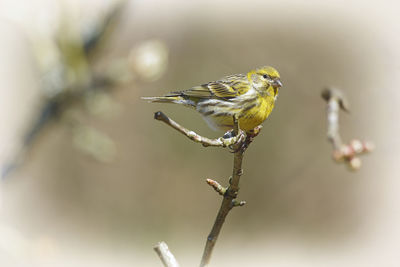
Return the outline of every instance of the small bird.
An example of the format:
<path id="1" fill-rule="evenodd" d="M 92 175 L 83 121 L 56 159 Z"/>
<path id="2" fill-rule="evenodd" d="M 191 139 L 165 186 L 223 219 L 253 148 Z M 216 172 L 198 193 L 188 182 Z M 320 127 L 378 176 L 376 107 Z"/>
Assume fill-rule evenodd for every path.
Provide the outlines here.
<path id="1" fill-rule="evenodd" d="M 172 103 L 181 104 L 195 109 L 203 116 L 211 128 L 227 131 L 233 129 L 233 118 L 235 115 L 238 120 L 240 129 L 246 132 L 250 132 L 268 118 L 273 109 L 278 95 L 279 89 L 282 85 L 278 71 L 274 68 L 269 66 L 266 66 L 250 71 L 246 74 L 236 74 L 227 76 L 216 81 L 209 82 L 183 91 L 172 92 L 164 96 L 154 97 L 143 97 L 143 99 L 159 103 Z"/>

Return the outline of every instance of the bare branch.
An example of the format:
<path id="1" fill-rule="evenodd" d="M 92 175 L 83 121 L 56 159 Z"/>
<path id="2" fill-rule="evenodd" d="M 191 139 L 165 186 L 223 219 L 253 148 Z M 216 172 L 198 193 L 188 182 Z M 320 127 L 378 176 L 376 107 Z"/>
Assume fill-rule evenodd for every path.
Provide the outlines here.
<path id="1" fill-rule="evenodd" d="M 243 154 L 248 145 L 246 142 L 251 142 L 249 138 L 246 138 L 244 145 L 240 143 L 236 145 L 234 156 L 233 172 L 230 181 L 230 186 L 226 189 L 222 203 L 216 218 L 212 229 L 207 239 L 200 265 L 200 267 L 207 266 L 209 263 L 213 250 L 226 217 L 231 209 L 235 206 L 242 206 L 246 202 L 239 202 L 236 204 L 235 200 L 238 194 L 239 188 L 239 184 L 240 178 L 243 173 L 242 168 L 242 164 Z M 237 118 L 234 118 L 234 132 L 236 135 L 239 131 L 239 127 Z M 258 135 L 259 128 L 257 133 Z"/>
<path id="2" fill-rule="evenodd" d="M 173 128 L 182 134 L 186 135 L 189 139 L 196 142 L 201 144 L 206 147 L 208 146 L 227 147 L 231 146 L 239 142 L 242 142 L 244 138 L 244 134 L 240 131 L 240 133 L 233 137 L 229 138 L 225 138 L 221 137 L 216 139 L 211 139 L 202 136 L 194 132 L 187 129 L 171 119 L 166 115 L 160 111 L 157 111 L 154 115 L 154 119 L 161 121 L 165 123 Z"/>
<path id="3" fill-rule="evenodd" d="M 327 88 L 322 91 L 322 98 L 327 101 L 327 134 L 328 140 L 332 143 L 333 149 L 333 157 L 336 162 L 345 162 L 351 170 L 356 170 L 360 169 L 361 165 L 361 159 L 356 155 L 358 155 L 370 152 L 375 148 L 371 142 L 363 142 L 357 139 L 352 140 L 349 144 L 343 144 L 339 131 L 339 109 L 349 112 L 349 105 L 342 91 L 338 89 L 334 88 Z"/>
<path id="4" fill-rule="evenodd" d="M 157 244 L 154 248 L 154 249 L 160 258 L 163 263 L 165 267 L 179 267 L 179 265 L 173 254 L 170 251 L 166 243 L 162 241 L 158 243 Z"/>
<path id="5" fill-rule="evenodd" d="M 226 138 L 226 139 L 221 137 L 216 139 L 211 139 L 199 135 L 193 131 L 187 129 L 171 119 L 160 111 L 159 111 L 154 114 L 154 118 L 165 123 L 186 136 L 193 141 L 200 143 L 204 146 L 227 147 L 234 145 L 234 144 L 242 141 L 244 137 L 243 133 L 241 132 L 235 136 L 230 138 Z"/>
<path id="6" fill-rule="evenodd" d="M 163 122 L 188 137 L 188 138 L 205 146 L 230 147 L 234 152 L 234 158 L 232 175 L 230 179 L 228 188 L 224 188 L 217 182 L 207 178 L 207 183 L 211 186 L 221 195 L 223 195 L 223 200 L 210 233 L 208 236 L 201 261 L 200 266 L 206 266 L 210 261 L 212 252 L 227 215 L 232 208 L 238 206 L 243 206 L 246 201 L 237 201 L 236 198 L 238 194 L 240 177 L 243 173 L 242 168 L 242 163 L 243 155 L 248 146 L 259 133 L 261 129 L 261 125 L 257 127 L 252 131 L 245 133 L 240 129 L 238 120 L 235 116 L 233 119 L 234 125 L 233 133 L 235 137 L 227 138 L 221 137 L 217 139 L 210 139 L 199 135 L 183 127 L 168 117 L 160 111 L 155 113 L 154 118 Z"/>

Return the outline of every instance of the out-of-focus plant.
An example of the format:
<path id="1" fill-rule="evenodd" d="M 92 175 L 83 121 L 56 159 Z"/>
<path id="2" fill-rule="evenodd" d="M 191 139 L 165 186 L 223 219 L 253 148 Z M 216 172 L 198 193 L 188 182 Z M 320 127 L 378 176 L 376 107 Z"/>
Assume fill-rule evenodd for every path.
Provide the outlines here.
<path id="1" fill-rule="evenodd" d="M 339 130 L 339 111 L 340 109 L 349 113 L 349 103 L 341 90 L 329 87 L 322 91 L 322 97 L 327 103 L 327 136 L 333 147 L 333 158 L 337 163 L 344 162 L 350 170 L 355 171 L 359 170 L 361 167 L 361 160 L 358 155 L 371 152 L 374 148 L 373 143 L 366 141 L 362 141 L 358 139 L 354 139 L 348 144 L 343 143 Z"/>
<path id="2" fill-rule="evenodd" d="M 149 40 L 144 42 L 133 48 L 129 56 L 130 62 L 134 70 L 143 80 L 150 81 L 154 81 L 158 79 L 163 75 L 166 70 L 168 63 L 168 49 L 164 43 L 159 40 Z"/>
<path id="3" fill-rule="evenodd" d="M 92 115 L 106 117 L 116 116 L 122 108 L 112 97 L 111 92 L 119 86 L 133 83 L 137 79 L 148 81 L 154 81 L 161 77 L 165 70 L 168 63 L 168 50 L 165 44 L 159 40 L 148 40 L 134 46 L 128 56 L 113 59 L 102 69 L 95 68 L 96 62 L 101 56 L 101 49 L 110 38 L 123 13 L 127 1 L 120 0 L 97 20 L 77 22 L 70 11 L 59 3 L 60 16 L 58 20 L 53 34 L 31 34 L 33 48 L 42 76 L 40 86 L 43 91 L 45 98 L 36 118 L 25 135 L 24 139 L 20 148 L 2 170 L 2 177 L 6 176 L 23 162 L 27 151 L 49 122 L 55 120 L 69 126 L 72 130 L 72 143 L 81 151 L 102 162 L 110 162 L 116 154 L 115 142 L 104 133 L 83 122 L 82 112 L 88 112 Z"/>

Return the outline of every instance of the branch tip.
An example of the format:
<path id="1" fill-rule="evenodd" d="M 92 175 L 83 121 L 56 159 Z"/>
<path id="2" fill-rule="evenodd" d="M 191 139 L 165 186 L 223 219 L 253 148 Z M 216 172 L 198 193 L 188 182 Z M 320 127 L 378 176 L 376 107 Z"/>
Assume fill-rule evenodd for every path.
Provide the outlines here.
<path id="1" fill-rule="evenodd" d="M 174 256 L 169 249 L 166 243 L 162 241 L 156 244 L 153 249 L 154 249 L 160 258 L 165 267 L 179 267 L 179 263 L 177 261 Z"/>
<path id="2" fill-rule="evenodd" d="M 168 118 L 163 112 L 159 111 L 158 111 L 154 113 L 154 119 L 166 122 L 166 123 L 168 122 Z"/>
<path id="3" fill-rule="evenodd" d="M 342 91 L 336 88 L 332 87 L 327 87 L 322 90 L 321 96 L 324 100 L 328 102 L 332 100 L 337 101 L 341 109 L 349 113 L 349 103 L 346 98 Z"/>
<path id="4" fill-rule="evenodd" d="M 348 111 L 348 107 L 349 105 L 342 91 L 335 88 L 330 87 L 324 89 L 321 94 L 322 98 L 327 101 L 327 132 L 328 140 L 332 143 L 333 149 L 332 158 L 337 162 L 345 162 L 350 169 L 354 171 L 361 169 L 361 159 L 357 156 L 361 154 L 369 153 L 374 149 L 374 145 L 370 142 L 360 141 L 359 139 L 355 139 L 351 140 L 349 144 L 343 144 L 339 131 L 339 107 L 343 110 Z"/>

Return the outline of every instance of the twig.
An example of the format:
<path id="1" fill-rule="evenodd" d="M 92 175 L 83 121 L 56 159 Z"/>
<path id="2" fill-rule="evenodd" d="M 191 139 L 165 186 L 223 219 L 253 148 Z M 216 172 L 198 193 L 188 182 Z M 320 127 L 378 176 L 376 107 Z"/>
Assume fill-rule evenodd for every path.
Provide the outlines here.
<path id="1" fill-rule="evenodd" d="M 186 136 L 193 141 L 200 143 L 204 146 L 227 147 L 231 146 L 238 142 L 240 142 L 243 140 L 244 136 L 241 132 L 241 134 L 235 134 L 236 136 L 229 138 L 225 139 L 221 137 L 216 139 L 210 139 L 199 135 L 193 131 L 189 130 L 175 122 L 160 111 L 159 111 L 154 114 L 154 118 L 161 121 L 165 123 Z"/>
<path id="2" fill-rule="evenodd" d="M 162 242 L 157 243 L 157 244 L 154 248 L 154 249 L 160 258 L 163 263 L 165 267 L 179 267 L 179 264 L 172 253 L 170 251 L 166 243 L 162 241 Z"/>
<path id="3" fill-rule="evenodd" d="M 236 147 L 234 155 L 233 171 L 229 187 L 225 191 L 223 200 L 220 208 L 211 231 L 207 239 L 203 254 L 200 265 L 201 267 L 208 265 L 212 254 L 213 249 L 215 245 L 224 222 L 226 217 L 231 209 L 236 206 L 244 205 L 244 202 L 239 202 L 239 205 L 234 201 L 238 195 L 240 178 L 243 173 L 242 168 L 242 164 L 243 154 L 245 150 L 241 148 L 242 144 L 238 143 Z M 234 117 L 234 134 L 239 134 L 239 129 L 238 120 Z"/>
<path id="4" fill-rule="evenodd" d="M 200 265 L 202 267 L 208 265 L 212 254 L 213 249 L 215 245 L 220 232 L 226 217 L 231 209 L 235 206 L 238 206 L 234 200 L 237 196 L 239 189 L 239 185 L 240 177 L 243 173 L 241 168 L 243 155 L 243 151 L 240 149 L 234 153 L 234 162 L 233 173 L 232 177 L 230 181 L 230 186 L 226 190 L 221 206 L 218 213 L 211 231 L 207 239 L 203 254 Z M 244 204 L 244 202 L 239 202 L 239 206 Z"/>
<path id="5" fill-rule="evenodd" d="M 214 188 L 214 190 L 224 197 L 210 233 L 208 236 L 201 261 L 200 266 L 202 267 L 207 265 L 210 261 L 211 255 L 226 217 L 232 208 L 238 206 L 243 206 L 246 201 L 237 201 L 236 198 L 238 194 L 240 177 L 243 173 L 242 168 L 242 163 L 243 155 L 249 144 L 252 142 L 253 138 L 259 134 L 261 127 L 256 127 L 253 132 L 245 133 L 240 130 L 238 121 L 236 117 L 233 118 L 234 126 L 233 133 L 235 137 L 227 138 L 221 137 L 217 139 L 210 139 L 199 135 L 183 127 L 168 117 L 160 111 L 155 113 L 154 118 L 165 123 L 194 141 L 200 143 L 205 146 L 230 147 L 234 152 L 233 172 L 229 182 L 229 186 L 225 188 L 215 181 L 207 178 L 207 183 Z"/>
<path id="6" fill-rule="evenodd" d="M 327 101 L 327 134 L 328 140 L 332 143 L 333 149 L 333 157 L 336 162 L 345 162 L 351 170 L 356 170 L 360 169 L 361 165 L 361 159 L 356 155 L 358 155 L 370 152 L 374 149 L 374 145 L 370 142 L 364 142 L 357 139 L 352 140 L 349 144 L 343 144 L 339 131 L 339 109 L 349 112 L 349 105 L 342 91 L 338 89 L 329 87 L 323 90 L 321 95 L 323 99 Z"/>

